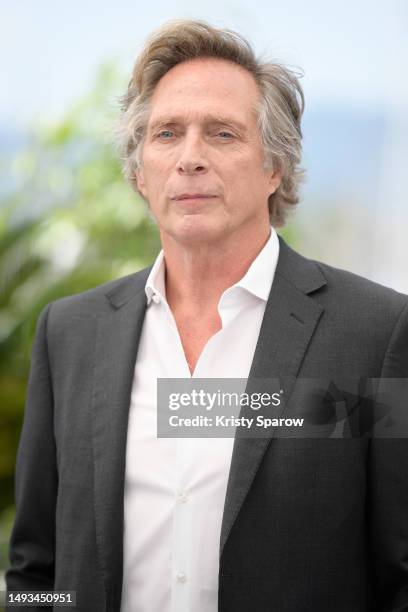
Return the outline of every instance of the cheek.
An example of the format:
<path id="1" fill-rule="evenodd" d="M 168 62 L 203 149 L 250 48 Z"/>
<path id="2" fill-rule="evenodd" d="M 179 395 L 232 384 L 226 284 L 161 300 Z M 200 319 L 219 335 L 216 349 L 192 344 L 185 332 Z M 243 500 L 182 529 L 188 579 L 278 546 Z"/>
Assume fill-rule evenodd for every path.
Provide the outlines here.
<path id="1" fill-rule="evenodd" d="M 149 149 L 144 151 L 143 159 L 145 168 L 149 170 L 149 174 L 158 174 L 164 171 L 164 170 L 168 170 L 174 166 L 175 155 L 174 150 L 167 147 L 155 149 Z"/>
<path id="2" fill-rule="evenodd" d="M 248 159 L 248 163 L 236 165 L 230 174 L 229 183 L 229 189 L 237 195 L 237 197 L 250 195 L 254 197 L 263 197 L 265 193 L 268 193 L 269 183 L 268 175 L 264 173 L 261 167 L 252 163 Z"/>
<path id="3" fill-rule="evenodd" d="M 268 181 L 264 174 L 256 170 L 247 168 L 240 176 L 232 187 L 233 193 L 232 201 L 236 203 L 240 203 L 239 208 L 247 214 L 251 214 L 256 210 L 265 209 L 268 205 L 268 201 L 270 194 Z"/>
<path id="4" fill-rule="evenodd" d="M 167 156 L 164 155 L 153 158 L 155 159 L 146 158 L 145 163 L 145 170 L 144 175 L 146 187 L 152 194 L 163 189 L 172 174 L 172 170 L 173 166 Z"/>

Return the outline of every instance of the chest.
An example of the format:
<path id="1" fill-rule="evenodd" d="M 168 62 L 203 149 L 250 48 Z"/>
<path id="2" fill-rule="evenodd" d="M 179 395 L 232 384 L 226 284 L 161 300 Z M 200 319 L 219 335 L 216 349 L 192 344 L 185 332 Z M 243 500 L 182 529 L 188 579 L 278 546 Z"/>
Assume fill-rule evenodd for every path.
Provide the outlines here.
<path id="1" fill-rule="evenodd" d="M 174 316 L 175 320 L 185 356 L 191 373 L 193 373 L 198 360 L 205 346 L 212 336 L 222 329 L 222 322 L 218 313 L 201 319 L 190 315 L 184 316 Z"/>

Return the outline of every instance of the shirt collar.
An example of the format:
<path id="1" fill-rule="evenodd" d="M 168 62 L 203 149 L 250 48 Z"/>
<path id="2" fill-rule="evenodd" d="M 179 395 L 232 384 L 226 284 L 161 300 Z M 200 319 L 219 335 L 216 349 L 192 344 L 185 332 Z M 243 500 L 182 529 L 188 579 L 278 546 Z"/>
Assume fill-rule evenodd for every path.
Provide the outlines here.
<path id="1" fill-rule="evenodd" d="M 251 264 L 244 276 L 236 283 L 227 289 L 222 295 L 234 291 L 236 287 L 242 288 L 261 299 L 267 301 L 272 284 L 279 255 L 279 241 L 275 229 L 271 226 L 270 236 L 264 246 Z M 156 301 L 166 301 L 165 276 L 165 261 L 163 249 L 161 250 L 154 263 L 146 282 L 145 290 L 148 304 L 157 296 Z"/>
<path id="2" fill-rule="evenodd" d="M 279 254 L 279 240 L 275 230 L 271 225 L 271 230 L 269 238 L 257 256 L 253 261 L 245 274 L 240 280 L 226 291 L 230 291 L 235 287 L 241 287 L 262 300 L 267 301 L 271 289 Z"/>
<path id="3" fill-rule="evenodd" d="M 166 301 L 165 278 L 165 267 L 164 252 L 163 248 L 159 253 L 150 272 L 146 282 L 145 290 L 148 306 L 152 300 L 154 295 L 158 295 L 161 300 Z"/>

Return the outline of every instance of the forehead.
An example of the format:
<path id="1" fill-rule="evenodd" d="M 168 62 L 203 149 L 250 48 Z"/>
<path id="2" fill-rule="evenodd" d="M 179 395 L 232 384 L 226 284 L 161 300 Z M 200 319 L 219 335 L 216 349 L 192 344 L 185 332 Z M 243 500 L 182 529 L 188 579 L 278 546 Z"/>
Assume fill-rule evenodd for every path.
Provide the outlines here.
<path id="1" fill-rule="evenodd" d="M 154 91 L 151 102 L 151 111 L 149 123 L 167 115 L 175 114 L 185 116 L 190 116 L 203 113 L 207 115 L 212 112 L 216 114 L 229 115 L 240 121 L 248 122 L 251 118 L 255 118 L 254 107 L 259 98 L 259 92 L 257 84 L 252 74 L 239 65 L 230 61 L 216 58 L 198 58 L 180 63 L 171 69 L 161 78 Z"/>

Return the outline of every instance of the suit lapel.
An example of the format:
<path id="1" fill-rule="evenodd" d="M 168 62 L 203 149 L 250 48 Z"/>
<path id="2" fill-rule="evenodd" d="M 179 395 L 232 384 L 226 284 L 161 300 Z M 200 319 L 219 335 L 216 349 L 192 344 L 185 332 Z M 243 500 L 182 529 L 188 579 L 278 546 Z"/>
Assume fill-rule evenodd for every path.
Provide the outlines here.
<path id="1" fill-rule="evenodd" d="M 98 555 L 106 587 L 108 602 L 108 609 L 118 609 L 121 594 L 123 563 L 123 509 L 128 415 L 135 364 L 146 307 L 146 297 L 144 288 L 150 268 L 121 280 L 107 296 L 110 303 L 109 311 L 99 317 L 97 333 L 93 397 L 93 433 L 95 521 Z"/>
<path id="2" fill-rule="evenodd" d="M 280 253 L 273 283 L 266 307 L 246 387 L 246 393 L 271 392 L 271 382 L 266 379 L 280 378 L 285 400 L 280 414 L 273 413 L 277 418 L 281 416 L 288 401 L 296 377 L 310 341 L 323 311 L 322 307 L 308 294 L 327 283 L 317 264 L 298 255 L 280 238 Z M 220 540 L 220 557 L 229 534 L 273 435 L 272 427 L 270 437 L 256 438 L 241 437 L 238 433 L 235 437 L 226 495 Z M 239 415 L 253 417 L 253 411 L 248 407 L 243 407 Z M 267 414 L 267 408 L 261 410 L 256 414 Z"/>

